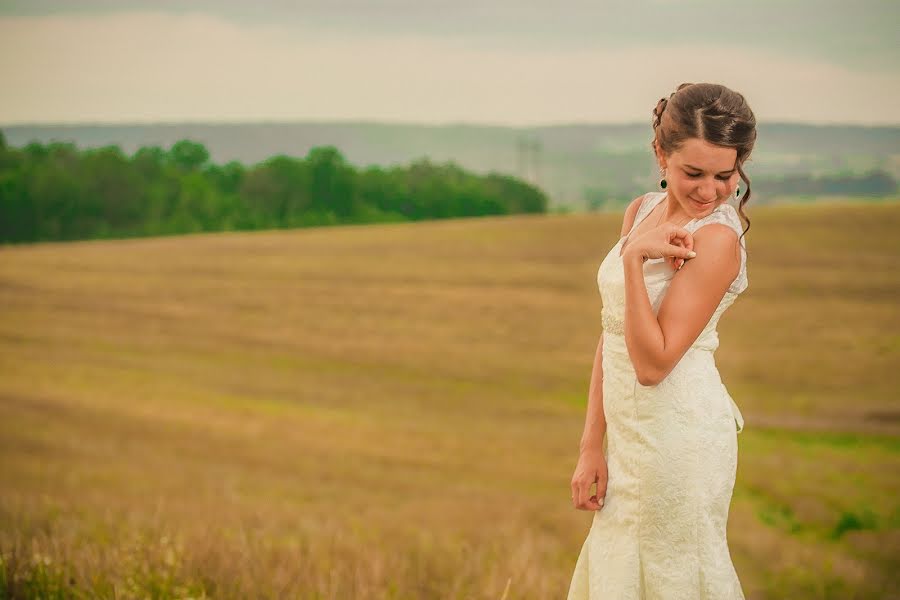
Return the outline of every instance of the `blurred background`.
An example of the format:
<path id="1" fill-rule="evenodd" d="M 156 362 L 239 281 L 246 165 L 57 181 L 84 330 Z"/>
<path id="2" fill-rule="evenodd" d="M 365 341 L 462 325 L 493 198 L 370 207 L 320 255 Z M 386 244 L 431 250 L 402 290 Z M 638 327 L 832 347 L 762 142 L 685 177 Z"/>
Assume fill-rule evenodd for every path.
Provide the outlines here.
<path id="1" fill-rule="evenodd" d="M 684 82 L 719 82 L 745 95 L 758 120 L 758 143 L 745 169 L 751 179 L 748 289 L 722 319 L 716 363 L 745 420 L 728 532 L 731 555 L 748 598 L 900 598 L 900 314 L 900 229 L 897 3 L 642 1 L 630 2 L 181 2 L 0 0 L 0 598 L 563 598 L 593 514 L 572 509 L 569 482 L 576 463 L 602 309 L 595 271 L 618 237 L 625 205 L 658 185 L 651 145 L 651 109 Z"/>

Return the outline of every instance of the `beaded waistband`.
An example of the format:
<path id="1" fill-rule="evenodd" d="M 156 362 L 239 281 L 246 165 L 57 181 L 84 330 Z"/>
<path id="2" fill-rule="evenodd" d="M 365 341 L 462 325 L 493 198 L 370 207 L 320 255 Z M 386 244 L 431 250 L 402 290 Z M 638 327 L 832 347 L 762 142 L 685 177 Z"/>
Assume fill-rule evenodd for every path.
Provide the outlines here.
<path id="1" fill-rule="evenodd" d="M 605 311 L 601 311 L 602 329 L 606 332 L 612 334 L 624 336 L 624 322 Z"/>
<path id="2" fill-rule="evenodd" d="M 624 321 L 604 311 L 601 312 L 602 328 L 605 334 L 610 334 L 624 337 Z M 701 350 L 713 352 L 718 348 L 718 336 L 714 333 L 705 336 L 701 335 L 689 348 L 693 350 Z"/>

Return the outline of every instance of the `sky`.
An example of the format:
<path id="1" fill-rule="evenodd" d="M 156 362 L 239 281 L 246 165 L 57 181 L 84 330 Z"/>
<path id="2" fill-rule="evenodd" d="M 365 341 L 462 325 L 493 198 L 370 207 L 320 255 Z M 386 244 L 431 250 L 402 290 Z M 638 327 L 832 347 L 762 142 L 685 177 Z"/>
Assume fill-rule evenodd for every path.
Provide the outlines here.
<path id="1" fill-rule="evenodd" d="M 582 123 L 649 123 L 653 106 L 684 82 L 716 82 L 743 93 L 759 122 L 780 122 L 897 125 L 900 88 L 900 46 L 897 42 L 900 2 L 881 0 L 782 0 L 659 0 L 538 2 L 530 0 L 314 0 L 278 1 L 0 0 L 0 124 L 294 121 L 371 121 L 439 124 L 462 123 L 519 126 Z"/>

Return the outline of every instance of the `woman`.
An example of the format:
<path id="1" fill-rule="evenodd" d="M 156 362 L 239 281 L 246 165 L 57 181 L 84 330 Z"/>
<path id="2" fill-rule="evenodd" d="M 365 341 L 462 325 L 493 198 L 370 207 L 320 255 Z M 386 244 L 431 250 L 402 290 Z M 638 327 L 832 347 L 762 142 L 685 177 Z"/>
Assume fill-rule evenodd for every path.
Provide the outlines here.
<path id="1" fill-rule="evenodd" d="M 578 462 L 571 483 L 573 504 L 577 509 L 597 511 L 576 563 L 568 594 L 568 600 L 690 599 L 727 600 L 745 598 L 727 547 L 726 526 L 737 466 L 737 434 L 743 427 L 743 418 L 721 381 L 713 356 L 718 345 L 717 324 L 722 314 L 747 287 L 745 235 L 738 213 L 750 224 L 742 209 L 750 197 L 749 181 L 742 168 L 756 141 L 756 118 L 742 95 L 718 84 L 682 84 L 674 94 L 660 100 L 653 112 L 653 147 L 661 169 L 660 191 L 637 197 L 625 211 L 622 236 L 602 262 L 598 272 L 603 329 L 594 362 L 586 420 Z M 740 200 L 738 210 L 726 201 L 733 195 Z M 739 179 L 748 185 L 741 197 Z"/>

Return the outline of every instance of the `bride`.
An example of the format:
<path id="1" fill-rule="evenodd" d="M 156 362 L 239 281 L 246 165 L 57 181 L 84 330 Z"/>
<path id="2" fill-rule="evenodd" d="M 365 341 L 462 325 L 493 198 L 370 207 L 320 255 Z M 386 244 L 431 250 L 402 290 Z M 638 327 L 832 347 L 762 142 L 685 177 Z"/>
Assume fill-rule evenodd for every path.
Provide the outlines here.
<path id="1" fill-rule="evenodd" d="M 602 332 L 594 360 L 585 425 L 571 485 L 573 507 L 594 512 L 591 526 L 576 562 L 567 600 L 691 599 L 725 600 L 745 598 L 726 541 L 726 527 L 737 467 L 737 437 L 744 419 L 719 376 L 713 354 L 719 343 L 717 325 L 722 314 L 748 286 L 744 206 L 750 199 L 749 180 L 742 169 L 756 141 L 756 120 L 743 95 L 718 84 L 686 82 L 653 109 L 653 148 L 661 171 L 660 190 L 636 198 L 626 209 L 620 238 L 600 264 L 597 279 L 602 301 Z M 739 179 L 747 185 L 742 195 Z M 734 196 L 737 209 L 728 201 Z"/>

